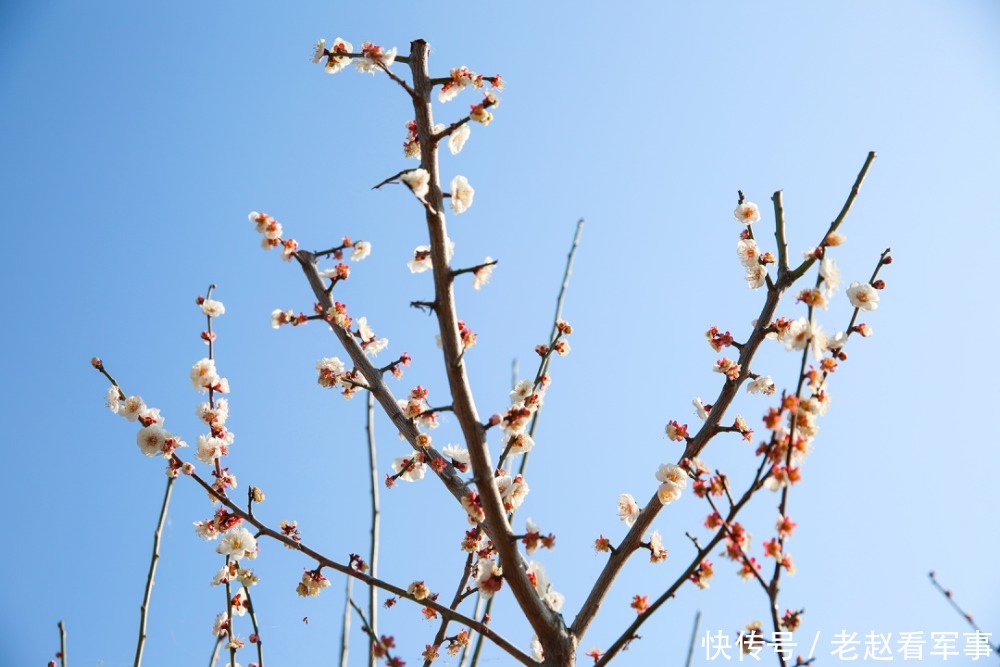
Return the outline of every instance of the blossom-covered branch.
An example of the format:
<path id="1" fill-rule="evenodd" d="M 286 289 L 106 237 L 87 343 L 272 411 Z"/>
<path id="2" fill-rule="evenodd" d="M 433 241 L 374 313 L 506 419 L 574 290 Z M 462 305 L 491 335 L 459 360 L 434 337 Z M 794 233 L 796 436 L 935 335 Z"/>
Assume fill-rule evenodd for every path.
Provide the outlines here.
<path id="1" fill-rule="evenodd" d="M 800 271 L 786 271 L 778 276 L 773 289 L 769 289 L 753 330 L 745 342 L 740 346 L 738 359 L 731 367 L 736 372 L 725 381 L 700 430 L 686 441 L 686 448 L 678 462 L 695 459 L 715 435 L 722 419 L 744 381 L 749 377 L 751 362 L 764 339 L 772 331 L 771 327 L 777 307 L 783 294 L 811 264 L 807 259 Z M 611 555 L 573 622 L 571 631 L 579 640 L 585 634 L 617 575 L 639 545 L 642 538 L 664 505 L 655 493 L 637 517 L 628 533 Z M 868 156 L 837 219 L 833 223 L 825 239 L 838 228 L 849 211 L 875 156 L 873 151 Z M 755 206 L 747 215 L 759 218 Z"/>

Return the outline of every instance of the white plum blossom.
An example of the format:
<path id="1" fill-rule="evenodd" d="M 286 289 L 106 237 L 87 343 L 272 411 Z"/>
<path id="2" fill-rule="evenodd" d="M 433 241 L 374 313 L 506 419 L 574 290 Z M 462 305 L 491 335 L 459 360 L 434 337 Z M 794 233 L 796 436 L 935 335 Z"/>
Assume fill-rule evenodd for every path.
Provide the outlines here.
<path id="1" fill-rule="evenodd" d="M 877 290 L 870 284 L 853 281 L 847 290 L 847 295 L 852 305 L 856 308 L 867 311 L 877 310 L 879 298 Z"/>
<path id="2" fill-rule="evenodd" d="M 202 391 L 206 391 L 207 389 L 216 385 L 220 382 L 220 378 L 215 368 L 215 363 L 213 359 L 205 358 L 194 364 L 191 370 L 190 375 L 191 382 L 195 389 Z"/>
<path id="3" fill-rule="evenodd" d="M 211 299 L 205 299 L 200 306 L 203 313 L 210 317 L 219 317 L 225 313 L 225 308 L 223 303 L 219 301 Z"/>
<path id="4" fill-rule="evenodd" d="M 123 402 L 118 411 L 119 415 L 125 418 L 129 421 L 136 421 L 139 415 L 146 407 L 141 397 L 137 396 L 128 396 Z"/>
<path id="5" fill-rule="evenodd" d="M 824 288 L 827 298 L 832 297 L 841 282 L 840 271 L 832 257 L 824 257 L 819 266 L 819 275 L 823 278 Z"/>
<path id="6" fill-rule="evenodd" d="M 441 452 L 444 457 L 450 459 L 454 464 L 457 469 L 461 472 L 466 472 L 469 468 L 471 464 L 470 454 L 467 449 L 455 444 L 445 445 Z"/>
<path id="7" fill-rule="evenodd" d="M 314 50 L 312 58 L 312 63 L 317 64 L 321 61 L 325 54 L 325 39 L 320 38 L 314 46 Z"/>
<path id="8" fill-rule="evenodd" d="M 507 474 L 496 479 L 497 486 L 506 511 L 509 512 L 516 512 L 530 491 L 529 487 L 520 474 L 513 478 Z"/>
<path id="9" fill-rule="evenodd" d="M 562 608 L 564 601 L 564 596 L 552 590 L 551 585 L 544 567 L 539 563 L 535 561 L 530 561 L 526 570 L 529 579 L 532 583 L 536 593 L 542 600 L 552 611 L 559 612 Z"/>
<path id="10" fill-rule="evenodd" d="M 451 153 L 453 155 L 460 153 L 471 134 L 471 128 L 467 123 L 458 127 L 448 138 L 448 146 Z"/>
<path id="11" fill-rule="evenodd" d="M 533 636 L 530 645 L 531 650 L 533 659 L 537 662 L 542 662 L 544 659 L 544 653 L 543 648 L 540 641 L 535 634 Z"/>
<path id="12" fill-rule="evenodd" d="M 353 250 L 350 259 L 353 261 L 360 261 L 368 257 L 371 252 L 371 243 L 367 241 L 358 241 L 353 246 Z"/>
<path id="13" fill-rule="evenodd" d="M 742 239 L 738 242 L 737 251 L 741 264 L 748 269 L 758 265 L 759 250 L 755 240 L 749 239 Z"/>
<path id="14" fill-rule="evenodd" d="M 695 397 L 692 401 L 692 403 L 695 408 L 695 412 L 698 417 L 703 421 L 707 420 L 708 416 L 708 411 L 705 405 L 699 397 Z"/>
<path id="15" fill-rule="evenodd" d="M 415 248 L 414 253 L 414 257 L 406 264 L 412 273 L 421 273 L 433 268 L 433 264 L 430 252 L 430 246 L 424 245 L 420 245 Z"/>
<path id="16" fill-rule="evenodd" d="M 473 202 L 475 192 L 464 176 L 459 175 L 454 177 L 451 182 L 450 187 L 451 201 L 450 205 L 453 211 L 456 215 L 464 212 L 470 208 Z"/>
<path id="17" fill-rule="evenodd" d="M 201 462 L 207 465 L 212 465 L 216 459 L 228 454 L 228 444 L 224 439 L 210 436 L 198 435 L 197 444 L 196 458 Z"/>
<path id="18" fill-rule="evenodd" d="M 760 376 L 747 384 L 747 392 L 751 394 L 761 394 L 770 395 L 774 393 L 776 389 L 776 387 L 771 376 Z"/>
<path id="19" fill-rule="evenodd" d="M 222 537 L 216 549 L 217 553 L 230 556 L 233 559 L 237 561 L 245 557 L 250 558 L 255 558 L 258 549 L 255 537 L 246 528 L 238 527 L 229 530 Z"/>
<path id="20" fill-rule="evenodd" d="M 294 311 L 290 309 L 285 311 L 276 308 L 271 314 L 270 323 L 271 321 L 271 327 L 278 330 L 283 324 L 294 318 Z"/>
<path id="21" fill-rule="evenodd" d="M 211 426 L 220 427 L 224 426 L 229 417 L 229 408 L 228 399 L 224 398 L 220 398 L 216 400 L 214 410 L 209 402 L 203 402 L 196 407 L 196 415 Z"/>
<path id="22" fill-rule="evenodd" d="M 474 272 L 473 288 L 478 291 L 483 285 L 487 284 L 496 266 L 495 264 L 489 264 L 493 261 L 491 257 L 487 256 L 484 261 L 482 266 Z"/>
<path id="23" fill-rule="evenodd" d="M 137 435 L 137 443 L 144 456 L 151 457 L 161 453 L 168 438 L 173 437 L 166 430 L 159 426 L 154 425 L 141 428 Z"/>
<path id="24" fill-rule="evenodd" d="M 502 584 L 502 570 L 492 559 L 480 558 L 477 564 L 477 569 L 476 584 L 481 596 L 485 599 L 490 599 L 499 589 Z"/>
<path id="25" fill-rule="evenodd" d="M 668 555 L 667 549 L 663 547 L 662 537 L 659 531 L 653 531 L 650 535 L 649 543 L 650 553 L 650 562 L 661 562 L 667 559 Z"/>
<path id="26" fill-rule="evenodd" d="M 765 284 L 768 274 L 766 266 L 759 264 L 755 264 L 755 265 L 748 267 L 745 275 L 749 288 L 753 289 L 757 289 Z"/>
<path id="27" fill-rule="evenodd" d="M 418 461 L 411 455 L 406 457 L 398 457 L 392 461 L 392 468 L 395 474 L 399 474 L 404 468 L 407 462 L 412 461 L 408 468 L 398 478 L 404 481 L 413 482 L 423 479 L 426 473 L 426 465 L 422 461 Z"/>
<path id="28" fill-rule="evenodd" d="M 424 168 L 417 168 L 401 175 L 400 180 L 407 185 L 416 197 L 423 201 L 429 191 L 430 174 Z"/>
<path id="29" fill-rule="evenodd" d="M 641 509 L 631 494 L 624 493 L 620 495 L 618 499 L 618 513 L 620 520 L 624 522 L 626 526 L 631 527 L 640 514 Z"/>
<path id="30" fill-rule="evenodd" d="M 734 216 L 737 221 L 745 225 L 749 225 L 760 220 L 760 215 L 758 207 L 754 202 L 745 201 L 738 206 L 734 212 Z"/>
<path id="31" fill-rule="evenodd" d="M 819 324 L 812 322 L 803 317 L 801 317 L 791 324 L 787 333 L 784 338 L 787 350 L 804 350 L 808 344 L 811 348 L 814 356 L 818 360 L 827 348 L 828 337 L 821 329 Z"/>
<path id="32" fill-rule="evenodd" d="M 658 497 L 662 504 L 666 505 L 680 498 L 681 493 L 687 484 L 688 476 L 687 471 L 674 464 L 663 464 L 659 466 L 656 475 L 656 479 L 662 483 L 657 492 Z"/>
<path id="33" fill-rule="evenodd" d="M 535 443 L 532 437 L 525 431 L 520 433 L 511 433 L 505 442 L 505 446 L 510 446 L 509 454 L 512 456 L 528 452 L 533 448 Z"/>
<path id="34" fill-rule="evenodd" d="M 843 348 L 846 344 L 848 336 L 845 332 L 839 332 L 833 336 L 828 338 L 826 345 L 827 350 L 838 350 Z"/>
<path id="35" fill-rule="evenodd" d="M 334 74 L 342 70 L 349 64 L 351 59 L 345 55 L 336 55 L 339 54 L 346 54 L 353 51 L 353 45 L 337 37 L 329 51 L 330 53 L 324 68 L 327 73 Z M 316 51 L 320 53 L 319 58 L 322 59 L 323 51 L 320 50 L 321 46 L 325 49 L 325 43 L 323 39 L 316 46 Z M 316 52 L 314 52 L 314 59 L 316 56 Z"/>
<path id="36" fill-rule="evenodd" d="M 397 55 L 397 48 L 385 50 L 381 47 L 366 41 L 362 43 L 361 53 L 364 55 L 355 61 L 355 66 L 358 71 L 374 75 L 381 67 L 388 68 L 392 65 Z"/>
<path id="37" fill-rule="evenodd" d="M 106 406 L 114 413 L 118 415 L 122 407 L 121 396 L 120 389 L 116 386 L 110 386 L 107 391 L 105 400 Z"/>

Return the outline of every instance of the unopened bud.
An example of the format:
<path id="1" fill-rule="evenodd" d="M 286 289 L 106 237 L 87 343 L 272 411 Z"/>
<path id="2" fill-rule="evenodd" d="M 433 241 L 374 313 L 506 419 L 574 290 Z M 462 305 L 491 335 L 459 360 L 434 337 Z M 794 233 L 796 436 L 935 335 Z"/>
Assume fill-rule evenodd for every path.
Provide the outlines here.
<path id="1" fill-rule="evenodd" d="M 887 255 L 882 261 L 883 264 L 890 264 L 894 261 L 891 255 Z"/>
<path id="2" fill-rule="evenodd" d="M 95 356 L 96 357 L 92 357 L 91 362 L 90 362 L 93 367 L 98 370 L 103 370 L 103 363 L 100 358 Z"/>
<path id="3" fill-rule="evenodd" d="M 875 289 L 881 290 L 885 288 L 886 284 L 884 280 L 880 279 L 875 281 L 872 285 Z"/>
<path id="4" fill-rule="evenodd" d="M 260 503 L 265 500 L 265 495 L 262 490 L 255 486 L 251 486 L 249 490 L 250 495 L 254 501 L 252 502 Z"/>

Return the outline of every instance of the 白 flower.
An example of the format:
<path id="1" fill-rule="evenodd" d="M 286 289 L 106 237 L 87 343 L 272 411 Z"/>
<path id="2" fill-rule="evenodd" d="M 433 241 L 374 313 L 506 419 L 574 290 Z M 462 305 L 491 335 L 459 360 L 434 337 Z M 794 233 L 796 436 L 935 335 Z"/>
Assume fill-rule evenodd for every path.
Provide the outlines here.
<path id="1" fill-rule="evenodd" d="M 875 310 L 878 306 L 879 296 L 877 290 L 870 284 L 853 281 L 847 290 L 847 295 L 852 305 L 856 308 L 867 311 Z"/>
<path id="2" fill-rule="evenodd" d="M 450 185 L 451 201 L 451 208 L 456 215 L 465 212 L 472 205 L 474 196 L 474 189 L 470 186 L 466 177 L 460 175 L 453 178 Z"/>

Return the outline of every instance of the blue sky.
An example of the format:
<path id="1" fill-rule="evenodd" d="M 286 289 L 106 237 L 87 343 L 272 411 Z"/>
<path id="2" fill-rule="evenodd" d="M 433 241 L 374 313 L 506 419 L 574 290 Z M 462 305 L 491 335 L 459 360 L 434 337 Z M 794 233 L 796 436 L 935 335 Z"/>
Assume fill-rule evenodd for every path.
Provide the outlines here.
<path id="1" fill-rule="evenodd" d="M 9 377 L 4 405 L 6 477 L 0 495 L 8 537 L 0 554 L 0 663 L 45 664 L 57 646 L 56 620 L 67 621 L 73 665 L 131 665 L 140 596 L 163 485 L 162 466 L 136 453 L 134 428 L 101 407 L 105 386 L 87 362 L 99 354 L 129 393 L 139 393 L 192 443 L 199 431 L 187 371 L 204 354 L 195 299 L 213 281 L 229 312 L 218 323 L 218 365 L 232 383 L 233 471 L 269 495 L 260 512 L 270 523 L 296 518 L 311 546 L 340 558 L 367 545 L 363 400 L 345 401 L 315 385 L 315 360 L 338 353 L 335 338 L 318 326 L 272 331 L 267 318 L 273 308 L 309 309 L 311 297 L 300 271 L 261 251 L 246 212 L 265 209 L 307 248 L 327 247 L 344 235 L 371 240 L 374 250 L 342 290 L 351 310 L 415 359 L 396 395 L 420 382 L 436 406 L 447 399 L 430 319 L 405 305 L 432 293 L 428 274 L 410 275 L 404 262 L 427 237 L 419 210 L 401 188 L 369 188 L 409 164 L 400 153 L 410 104 L 390 82 L 346 71 L 332 78 L 308 60 L 318 36 L 406 48 L 418 36 L 429 40 L 436 74 L 462 64 L 509 82 L 493 125 L 476 129 L 461 156 L 443 156 L 442 175 L 465 174 L 477 190 L 474 208 L 450 223 L 459 265 L 499 258 L 492 283 L 481 292 L 459 286 L 459 312 L 481 336 L 468 361 L 481 414 L 504 407 L 513 358 L 528 375 L 534 344 L 544 341 L 575 220 L 587 219 L 565 313 L 574 326 L 572 355 L 556 361 L 528 478 L 532 490 L 521 513 L 558 535 L 558 549 L 539 555 L 572 616 L 603 561 L 589 547 L 598 533 L 621 538 L 614 502 L 620 492 L 649 496 L 656 467 L 679 454 L 662 432 L 669 418 L 694 423 L 689 400 L 714 397 L 720 385 L 702 334 L 712 324 L 744 336 L 764 294 L 747 290 L 734 251 L 739 225 L 731 219 L 737 188 L 762 205 L 759 235 L 770 241 L 770 194 L 783 189 L 792 250 L 813 246 L 838 210 L 868 150 L 880 153 L 835 254 L 847 281 L 865 278 L 884 247 L 894 252 L 872 338 L 854 342 L 832 385 L 833 404 L 790 504 L 799 528 L 791 546 L 800 573 L 783 582 L 782 607 L 806 607 L 806 633 L 966 630 L 925 578 L 933 567 L 986 629 L 1000 633 L 996 473 L 992 355 L 1000 161 L 1000 9 L 994 2 L 662 3 L 405 3 L 51 3 L 6 2 L 0 12 L 0 167 L 13 250 L 1 268 L 12 322 L 3 332 Z M 180 479 L 164 538 L 146 665 L 205 663 L 221 595 L 207 584 L 219 565 L 213 546 L 196 540 L 190 525 L 211 511 L 201 492 Z M 429 479 L 384 494 L 383 576 L 403 584 L 420 577 L 447 596 L 456 584 L 462 516 L 438 484 Z M 271 659 L 284 665 L 333 662 L 343 600 L 340 579 L 317 600 L 293 595 L 304 559 L 265 542 L 255 595 Z M 645 627 L 623 664 L 683 660 L 693 615 L 701 609 L 703 629 L 731 631 L 767 614 L 763 595 L 720 558 L 710 591 L 686 589 Z M 625 570 L 583 646 L 607 646 L 631 619 L 628 601 L 635 593 L 658 595 L 687 562 L 686 530 L 698 528 L 707 508 L 690 494 L 657 519 L 672 558 L 660 567 L 636 561 Z M 415 607 L 401 604 L 381 617 L 411 663 L 434 632 Z M 738 480 L 751 460 L 746 446 L 718 439 L 704 456 Z M 523 646 L 531 637 L 508 596 L 497 607 L 497 627 Z M 767 538 L 776 501 L 760 495 L 745 521 L 758 540 Z M 781 383 L 792 382 L 793 360 L 774 345 L 757 361 Z M 406 450 L 379 421 L 382 468 Z M 840 294 L 822 320 L 828 330 L 842 328 L 850 309 Z M 767 401 L 746 396 L 733 408 L 757 424 Z M 434 442 L 457 441 L 458 428 L 446 419 Z M 438 109 L 443 119 L 457 118 L 469 98 Z M 802 315 L 789 298 L 780 314 Z"/>

